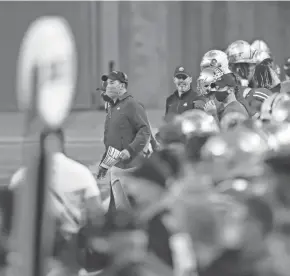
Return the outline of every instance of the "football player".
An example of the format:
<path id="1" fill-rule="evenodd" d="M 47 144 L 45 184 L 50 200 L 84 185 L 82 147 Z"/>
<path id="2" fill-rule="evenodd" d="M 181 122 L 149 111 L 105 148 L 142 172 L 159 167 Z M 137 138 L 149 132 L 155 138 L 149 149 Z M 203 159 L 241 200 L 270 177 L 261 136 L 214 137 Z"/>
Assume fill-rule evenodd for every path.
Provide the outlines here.
<path id="1" fill-rule="evenodd" d="M 248 42 L 241 40 L 239 40 L 234 42 L 229 45 L 226 51 L 229 61 L 230 68 L 232 72 L 236 74 L 241 78 L 241 82 L 242 86 L 247 87 L 249 83 L 249 81 L 252 77 L 256 62 L 253 57 L 254 57 L 254 52 L 251 46 Z"/>
<path id="2" fill-rule="evenodd" d="M 257 57 L 256 56 L 257 62 L 258 63 L 259 63 L 266 59 L 268 59 L 268 63 L 271 64 L 272 68 L 274 69 L 278 76 L 280 76 L 281 72 L 280 67 L 276 64 L 274 63 L 274 59 L 269 47 L 268 46 L 263 40 L 256 40 L 251 44 L 251 48 L 258 53 L 259 53 Z"/>
<path id="3" fill-rule="evenodd" d="M 207 68 L 202 71 L 198 79 L 198 85 L 200 93 L 209 96 L 214 95 L 217 101 L 222 104 L 222 108 L 218 111 L 213 100 L 208 101 L 205 106 L 205 111 L 215 117 L 219 122 L 227 113 L 234 112 L 243 113 L 246 117 L 250 117 L 246 109 L 236 98 L 235 94 L 235 90 L 237 87 L 236 79 L 233 74 L 226 74 L 219 68 L 213 68 Z"/>
<path id="4" fill-rule="evenodd" d="M 236 74 L 230 71 L 229 67 L 229 63 L 227 54 L 225 52 L 218 50 L 211 50 L 206 53 L 203 57 L 200 65 L 201 71 L 206 68 L 211 67 L 217 67 L 221 69 L 225 74 L 233 74 L 236 79 L 238 89 L 235 89 L 235 95 L 238 101 L 247 109 L 248 113 L 252 116 L 253 114 L 247 101 L 244 99 L 243 94 L 245 88 L 242 87 L 240 81 L 240 77 Z M 214 97 L 215 104 L 219 110 L 220 104 Z"/>
<path id="5" fill-rule="evenodd" d="M 256 65 L 251 79 L 249 85 L 253 88 L 265 88 L 272 91 L 273 93 L 282 91 L 281 90 L 281 82 L 278 75 L 273 68 L 271 62 L 269 63 L 267 59 L 264 60 L 264 61 Z"/>

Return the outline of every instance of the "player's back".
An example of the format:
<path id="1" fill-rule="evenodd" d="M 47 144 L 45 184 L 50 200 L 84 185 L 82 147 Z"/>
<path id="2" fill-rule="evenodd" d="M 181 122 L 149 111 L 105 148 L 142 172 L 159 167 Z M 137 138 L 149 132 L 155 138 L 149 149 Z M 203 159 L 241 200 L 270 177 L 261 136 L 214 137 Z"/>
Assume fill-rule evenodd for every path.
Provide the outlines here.
<path id="1" fill-rule="evenodd" d="M 85 219 L 84 214 L 86 200 L 92 197 L 96 197 L 100 196 L 100 192 L 94 177 L 87 167 L 80 163 L 66 156 L 62 153 L 56 153 L 53 158 L 53 163 L 52 172 L 53 170 L 52 186 L 49 188 L 51 192 L 50 194 L 53 202 L 51 211 L 56 215 L 54 216 L 61 218 L 63 224 L 62 226 L 66 231 L 76 233 L 82 225 Z M 24 166 L 15 172 L 10 181 L 9 189 L 13 190 L 18 187 L 21 186 L 26 176 L 27 169 Z"/>

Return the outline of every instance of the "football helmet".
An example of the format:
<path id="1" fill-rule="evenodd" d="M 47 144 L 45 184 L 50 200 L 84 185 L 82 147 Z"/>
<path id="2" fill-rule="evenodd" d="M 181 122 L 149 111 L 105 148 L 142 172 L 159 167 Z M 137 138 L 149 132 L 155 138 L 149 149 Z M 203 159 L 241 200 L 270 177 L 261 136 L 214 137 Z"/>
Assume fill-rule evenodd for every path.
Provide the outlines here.
<path id="1" fill-rule="evenodd" d="M 239 176 L 250 177 L 261 174 L 260 160 L 269 152 L 269 147 L 266 139 L 257 132 L 244 127 L 238 127 L 234 129 L 209 138 L 201 150 L 201 157 L 204 162 L 209 163 L 213 163 L 211 167 L 213 178 L 217 181 Z"/>
<path id="2" fill-rule="evenodd" d="M 226 53 L 222 51 L 218 50 L 210 50 L 212 51 L 208 51 L 203 57 L 201 61 L 200 66 L 201 71 L 209 67 L 216 67 L 221 68 L 224 72 L 225 73 L 230 73 L 229 66 L 228 58 Z"/>
<path id="3" fill-rule="evenodd" d="M 189 110 L 185 112 L 181 115 L 182 119 L 182 131 L 186 136 L 190 136 L 193 134 L 211 133 L 215 133 L 219 132 L 219 128 L 216 121 L 212 116 L 201 110 L 195 109 L 191 110 Z"/>
<path id="4" fill-rule="evenodd" d="M 263 126 L 262 130 L 269 146 L 272 151 L 277 151 L 283 147 L 288 146 L 290 145 L 290 124 L 288 123 L 282 123 L 284 124 L 278 123 L 271 123 Z"/>
<path id="5" fill-rule="evenodd" d="M 251 48 L 255 51 L 265 52 L 266 53 L 271 56 L 271 52 L 269 48 L 266 43 L 262 40 L 256 40 L 251 44 Z"/>
<path id="6" fill-rule="evenodd" d="M 191 136 L 205 133 L 210 134 L 219 132 L 219 128 L 216 121 L 212 116 L 201 110 L 197 109 L 193 109 L 185 112 L 181 115 L 175 116 L 170 122 L 163 126 L 159 130 L 159 140 L 162 144 L 166 144 L 166 145 L 174 143 L 185 143 Z"/>
<path id="7" fill-rule="evenodd" d="M 272 117 L 275 122 L 279 123 L 284 122 L 289 122 L 290 124 L 290 100 L 283 100 L 285 101 L 278 102 L 275 108 L 272 112 Z"/>
<path id="8" fill-rule="evenodd" d="M 274 118 L 272 117 L 273 113 L 275 113 L 278 120 L 279 114 L 279 107 L 282 103 L 282 102 L 290 100 L 290 96 L 288 94 L 284 93 L 274 93 L 274 94 L 268 97 L 263 103 L 261 107 L 260 119 L 263 121 L 270 121 Z"/>
<path id="9" fill-rule="evenodd" d="M 228 57 L 229 63 L 235 64 L 236 63 L 256 63 L 254 59 L 253 58 L 254 51 L 253 50 L 248 42 L 241 40 L 239 40 L 234 42 L 229 45 L 226 51 L 226 53 Z"/>
<path id="10" fill-rule="evenodd" d="M 215 91 L 216 91 L 216 84 L 215 86 L 216 81 L 220 79 L 224 74 L 224 73 L 221 68 L 215 67 L 208 67 L 201 71 L 200 75 L 197 80 L 197 91 L 199 95 L 208 95 L 210 92 Z"/>
<path id="11" fill-rule="evenodd" d="M 240 153 L 258 155 L 262 155 L 269 149 L 266 141 L 257 132 L 244 127 L 240 127 L 228 132 L 222 133 L 220 135 L 210 138 L 202 150 L 202 154 L 203 158 L 208 159 L 222 158 L 225 159 L 240 159 L 243 157 L 236 153 Z"/>

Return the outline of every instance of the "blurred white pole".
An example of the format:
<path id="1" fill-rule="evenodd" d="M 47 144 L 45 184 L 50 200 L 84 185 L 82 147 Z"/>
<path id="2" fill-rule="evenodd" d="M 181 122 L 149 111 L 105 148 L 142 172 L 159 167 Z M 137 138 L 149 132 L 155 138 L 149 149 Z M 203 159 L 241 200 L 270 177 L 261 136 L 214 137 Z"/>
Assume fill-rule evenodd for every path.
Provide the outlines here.
<path id="1" fill-rule="evenodd" d="M 42 125 L 40 133 L 45 129 L 52 132 L 62 126 L 69 114 L 74 100 L 77 75 L 76 66 L 77 62 L 74 38 L 68 24 L 63 18 L 55 17 L 41 17 L 31 24 L 22 42 L 19 55 L 17 86 L 17 96 L 19 107 L 28 117 L 27 128 L 35 117 L 40 118 Z M 25 159 L 25 165 L 27 169 L 27 174 L 20 193 L 16 199 L 14 229 L 17 236 L 15 246 L 16 259 L 12 259 L 12 269 L 10 270 L 13 275 L 32 276 L 44 276 L 45 262 L 52 252 L 54 242 L 55 226 L 48 213 L 49 209 L 47 189 L 52 180 L 53 167 L 51 161 L 53 151 L 48 134 L 48 138 L 40 138 L 39 141 Z"/>

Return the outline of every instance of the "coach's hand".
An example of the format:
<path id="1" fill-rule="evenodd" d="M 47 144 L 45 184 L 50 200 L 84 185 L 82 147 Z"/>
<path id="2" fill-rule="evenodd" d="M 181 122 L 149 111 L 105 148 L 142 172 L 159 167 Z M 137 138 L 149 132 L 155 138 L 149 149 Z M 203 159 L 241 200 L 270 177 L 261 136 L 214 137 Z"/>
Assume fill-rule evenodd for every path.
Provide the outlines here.
<path id="1" fill-rule="evenodd" d="M 121 151 L 119 158 L 122 160 L 126 160 L 130 159 L 131 156 L 130 155 L 129 151 L 125 149 Z"/>
<path id="2" fill-rule="evenodd" d="M 101 179 L 105 177 L 107 173 L 108 169 L 105 168 L 101 166 L 99 166 L 97 175 L 97 179 Z"/>

